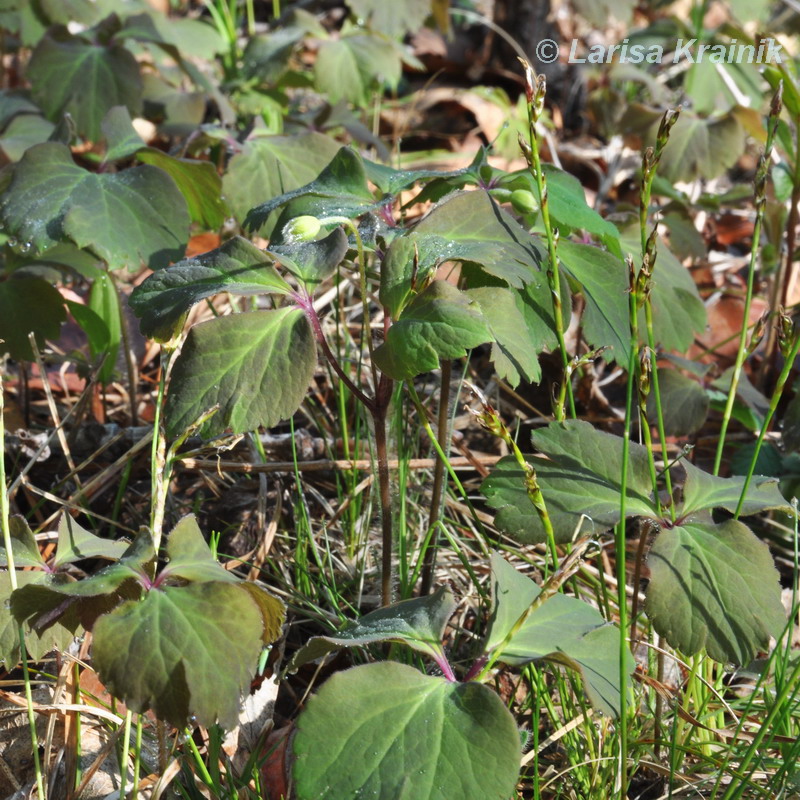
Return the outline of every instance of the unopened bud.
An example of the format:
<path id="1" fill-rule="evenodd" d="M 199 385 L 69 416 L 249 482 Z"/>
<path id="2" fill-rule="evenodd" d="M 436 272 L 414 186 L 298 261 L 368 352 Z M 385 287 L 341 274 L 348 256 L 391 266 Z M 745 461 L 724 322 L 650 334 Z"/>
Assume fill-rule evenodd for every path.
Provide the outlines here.
<path id="1" fill-rule="evenodd" d="M 510 199 L 511 204 L 515 211 L 520 214 L 530 214 L 538 211 L 539 205 L 531 191 L 523 189 L 518 189 L 512 192 Z"/>
<path id="2" fill-rule="evenodd" d="M 311 242 L 317 237 L 321 228 L 321 223 L 317 218 L 309 215 L 303 215 L 290 220 L 284 227 L 282 231 L 283 238 L 289 243 Z"/>

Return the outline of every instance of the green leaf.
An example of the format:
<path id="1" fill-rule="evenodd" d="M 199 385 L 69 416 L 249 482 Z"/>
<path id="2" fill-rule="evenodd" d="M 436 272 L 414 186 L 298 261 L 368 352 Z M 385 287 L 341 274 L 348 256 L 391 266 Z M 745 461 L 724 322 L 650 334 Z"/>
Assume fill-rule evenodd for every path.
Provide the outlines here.
<path id="1" fill-rule="evenodd" d="M 129 110 L 124 106 L 115 106 L 110 109 L 101 122 L 101 132 L 106 144 L 105 162 L 127 159 L 146 146 L 144 142 L 134 128 Z"/>
<path id="2" fill-rule="evenodd" d="M 27 657 L 35 662 L 41 661 L 47 653 L 54 649 L 61 651 L 66 649 L 78 631 L 79 625 L 75 615 L 66 614 L 57 622 L 50 624 L 40 632 L 25 626 L 24 632 Z M 12 593 L 10 573 L 5 570 L 0 572 L 0 663 L 4 663 L 7 670 L 15 668 L 20 660 L 19 623 L 10 611 L 10 599 Z M 54 576 L 40 570 L 34 571 L 17 571 L 16 580 L 18 588 L 48 583 L 54 580 Z"/>
<path id="3" fill-rule="evenodd" d="M 314 287 L 332 274 L 344 258 L 348 249 L 348 239 L 341 227 L 337 227 L 329 234 L 320 240 L 271 247 L 269 251 L 275 258 L 307 287 Z"/>
<path id="4" fill-rule="evenodd" d="M 293 414 L 302 401 L 310 384 L 316 362 L 316 346 L 310 324 L 302 311 L 290 306 L 276 310 L 251 312 L 222 317 L 194 326 L 188 336 L 173 372 L 166 408 L 168 435 L 176 435 L 189 427 L 206 411 L 219 403 L 221 409 L 204 427 L 205 435 L 213 435 L 230 427 L 235 433 L 252 430 L 262 425 L 268 427 Z"/>
<path id="5" fill-rule="evenodd" d="M 159 580 L 163 581 L 167 576 L 181 579 L 192 582 L 219 581 L 237 583 L 238 579 L 233 574 L 222 567 L 214 557 L 200 530 L 195 516 L 191 514 L 183 517 L 171 531 L 167 540 L 167 548 L 168 564 L 159 574 Z"/>
<path id="6" fill-rule="evenodd" d="M 99 382 L 107 384 L 113 379 L 116 367 L 119 350 L 122 340 L 122 326 L 120 302 L 113 277 L 104 271 L 93 281 L 90 293 L 88 306 L 103 322 L 106 326 L 108 331 L 108 344 L 104 351 L 106 355 L 101 368 L 96 377 Z"/>
<path id="7" fill-rule="evenodd" d="M 495 286 L 484 286 L 468 289 L 467 294 L 479 303 L 494 340 L 491 357 L 497 374 L 516 388 L 521 379 L 536 384 L 542 377 L 537 354 L 546 349 L 554 349 L 557 343 L 549 285 L 530 283 L 521 289 L 507 289 Z M 566 329 L 571 305 L 566 280 L 561 282 L 562 292 L 562 308 L 566 317 Z"/>
<path id="8" fill-rule="evenodd" d="M 175 579 L 191 582 L 226 582 L 235 584 L 248 593 L 261 614 L 262 639 L 265 644 L 271 643 L 281 635 L 281 629 L 285 616 L 285 607 L 283 603 L 256 584 L 242 581 L 219 564 L 202 534 L 194 515 L 189 515 L 182 518 L 168 536 L 166 551 L 168 564 L 158 575 L 156 583 L 160 587 L 166 580 Z"/>
<path id="9" fill-rule="evenodd" d="M 696 381 L 673 369 L 659 369 L 658 376 L 665 433 L 669 436 L 687 436 L 696 432 L 701 428 L 707 417 L 710 403 L 708 395 L 702 386 Z M 647 401 L 647 408 L 649 419 L 655 421 L 657 412 L 654 395 L 651 391 Z"/>
<path id="10" fill-rule="evenodd" d="M 359 107 L 368 105 L 373 89 L 384 87 L 396 88 L 402 73 L 402 63 L 400 53 L 391 41 L 367 34 L 345 35 L 337 39 L 323 42 L 319 48 L 314 66 L 315 87 L 334 104 L 344 99 Z"/>
<path id="11" fill-rule="evenodd" d="M 169 340 L 181 326 L 185 315 L 192 306 L 203 299 L 222 292 L 245 296 L 269 293 L 288 294 L 292 289 L 276 272 L 273 259 L 266 253 L 245 239 L 237 236 L 227 241 L 220 247 L 198 256 L 180 261 L 168 268 L 153 274 L 134 290 L 130 298 L 130 305 L 136 315 L 140 317 L 142 334 L 160 340 Z"/>
<path id="12" fill-rule="evenodd" d="M 394 196 L 418 183 L 434 179 L 441 179 L 453 177 L 463 174 L 464 170 L 445 171 L 430 169 L 411 169 L 405 170 L 397 169 L 382 163 L 362 158 L 368 179 L 384 194 Z"/>
<path id="13" fill-rule="evenodd" d="M 0 351 L 9 353 L 16 360 L 33 360 L 33 353 L 28 337 L 29 332 L 34 332 L 38 346 L 42 348 L 46 339 L 58 340 L 62 323 L 66 321 L 66 313 L 62 296 L 51 284 L 44 280 L 34 277 L 12 277 L 0 283 L 0 341 Z"/>
<path id="14" fill-rule="evenodd" d="M 290 209 L 281 216 L 281 222 L 286 223 L 293 217 L 301 215 L 315 216 L 320 218 L 333 215 L 354 218 L 376 206 L 375 200 L 367 185 L 364 166 L 358 154 L 348 147 L 342 147 L 333 159 L 315 179 L 305 185 L 284 193 L 252 209 L 244 221 L 245 228 L 255 231 L 263 226 L 273 211 L 293 201 Z"/>
<path id="15" fill-rule="evenodd" d="M 608 529 L 619 521 L 623 439 L 595 429 L 587 421 L 571 420 L 563 423 L 553 422 L 548 427 L 536 431 L 533 436 L 534 445 L 550 458 L 526 457 L 535 469 L 558 543 L 571 541 L 578 530 L 584 533 L 598 533 Z M 543 542 L 546 538 L 541 521 L 528 496 L 524 486 L 525 475 L 512 456 L 500 460 L 480 488 L 491 507 L 498 510 L 495 521 L 497 527 L 517 541 L 528 542 Z M 626 509 L 629 516 L 655 516 L 656 511 L 650 498 L 651 492 L 647 451 L 642 445 L 630 443 Z"/>
<path id="16" fill-rule="evenodd" d="M 170 175 L 185 198 L 191 220 L 210 230 L 219 229 L 223 224 L 228 212 L 226 204 L 222 197 L 222 181 L 213 164 L 207 161 L 200 161 L 193 159 L 176 158 L 154 148 L 139 150 L 137 157 L 140 161 L 160 168 Z"/>
<path id="17" fill-rule="evenodd" d="M 647 561 L 651 573 L 646 608 L 656 630 L 673 646 L 690 656 L 705 647 L 710 656 L 719 661 L 744 665 L 751 661 L 757 650 L 766 650 L 770 636 L 778 636 L 786 621 L 781 599 L 780 582 L 768 548 L 742 522 L 731 520 L 718 524 L 690 520 L 672 529 L 661 531 L 650 551 Z"/>
<path id="18" fill-rule="evenodd" d="M 520 745 L 515 721 L 501 700 L 490 688 L 474 682 L 454 683 L 421 674 L 409 666 L 387 662 L 361 666 L 333 675 L 310 701 L 299 719 L 293 747 L 295 757 L 294 776 L 298 800 L 340 800 L 367 796 L 376 800 L 453 800 L 507 800 L 513 793 L 519 769 Z"/>
<path id="19" fill-rule="evenodd" d="M 630 346 L 630 334 L 627 268 L 622 260 L 594 246 L 567 241 L 559 241 L 558 255 L 567 273 L 579 284 L 586 303 L 582 318 L 583 332 L 591 347 L 608 347 L 607 353 L 619 364 L 627 365 Z"/>
<path id="20" fill-rule="evenodd" d="M 15 568 L 30 567 L 44 567 L 45 563 L 33 534 L 25 518 L 19 515 L 9 517 L 9 531 L 11 539 L 11 547 Z M 0 546 L 0 566 L 8 566 L 8 556 L 5 547 Z"/>
<path id="21" fill-rule="evenodd" d="M 80 135 L 96 143 L 101 137 L 101 122 L 111 107 L 123 105 L 135 116 L 141 112 L 141 98 L 142 84 L 136 59 L 123 45 L 113 40 L 101 43 L 79 35 L 72 35 L 64 26 L 56 26 L 48 31 L 38 44 L 31 57 L 26 74 L 31 84 L 33 97 L 51 121 L 56 122 L 66 113 L 70 114 Z"/>
<path id="22" fill-rule="evenodd" d="M 515 666 L 543 659 L 570 667 L 579 671 L 592 704 L 606 714 L 617 716 L 620 705 L 619 629 L 606 623 L 598 610 L 582 600 L 561 594 L 554 594 L 533 611 L 499 656 L 500 661 Z M 490 652 L 500 645 L 522 615 L 541 593 L 541 589 L 495 552 L 492 556 L 492 582 L 493 605 L 485 649 Z M 626 655 L 628 674 L 634 670 L 635 663 L 629 651 Z"/>
<path id="23" fill-rule="evenodd" d="M 151 535 L 144 530 L 126 549 L 119 561 L 104 568 L 90 577 L 77 581 L 52 582 L 46 585 L 27 586 L 14 593 L 11 599 L 11 611 L 18 620 L 39 624 L 42 616 L 52 610 L 54 604 L 63 602 L 67 598 L 97 598 L 104 595 L 115 595 L 124 584 L 133 582 L 141 583 L 152 565 L 155 557 Z"/>
<path id="24" fill-rule="evenodd" d="M 266 136 L 250 140 L 245 145 L 243 151 L 232 158 L 223 179 L 223 189 L 237 221 L 241 224 L 252 208 L 268 199 L 276 197 L 306 184 L 318 176 L 339 150 L 340 145 L 331 138 L 315 132 L 293 136 Z M 276 218 L 274 214 L 262 224 L 258 232 L 265 237 L 271 234 Z"/>
<path id="25" fill-rule="evenodd" d="M 151 708 L 158 717 L 180 728 L 185 727 L 193 716 L 200 725 L 209 726 L 218 721 L 224 727 L 231 728 L 236 724 L 241 697 L 253 677 L 261 645 L 261 614 L 249 594 L 236 584 L 218 582 L 203 582 L 180 587 L 167 586 L 149 591 L 143 601 L 128 601 L 99 619 L 94 627 L 93 660 L 100 677 L 111 693 L 120 698 L 134 711 L 143 712 Z"/>
<path id="26" fill-rule="evenodd" d="M 486 191 L 455 192 L 432 209 L 414 229 L 417 236 L 419 269 L 421 273 L 447 261 L 475 262 L 486 272 L 513 286 L 520 287 L 532 281 L 536 284 L 544 283 L 544 276 L 539 273 L 542 251 L 540 244 L 509 215 L 499 207 Z"/>
<path id="27" fill-rule="evenodd" d="M 453 359 L 466 355 L 466 349 L 492 340 L 492 335 L 478 306 L 466 295 L 445 281 L 434 281 L 405 308 L 400 319 L 389 328 L 385 343 L 374 352 L 374 361 L 382 372 L 397 380 L 410 379 L 421 373 L 438 368 L 440 359 Z"/>
<path id="28" fill-rule="evenodd" d="M 123 541 L 105 539 L 97 536 L 82 528 L 66 511 L 61 518 L 58 530 L 58 544 L 53 567 L 58 568 L 68 563 L 72 563 L 89 558 L 100 558 L 112 560 L 121 559 L 129 549 L 130 543 Z"/>
<path id="29" fill-rule="evenodd" d="M 22 158 L 26 150 L 35 145 L 48 141 L 54 130 L 53 124 L 38 114 L 28 113 L 20 113 L 13 117 L 4 128 L 0 137 L 0 148 L 10 162 L 15 162 Z"/>
<path id="30" fill-rule="evenodd" d="M 435 658 L 444 656 L 442 641 L 446 625 L 456 608 L 456 603 L 450 590 L 441 586 L 434 594 L 403 601 L 371 612 L 352 622 L 348 623 L 334 635 L 313 637 L 293 658 L 290 669 L 295 670 L 304 664 L 342 647 L 362 646 L 376 642 L 385 641 L 401 642 L 418 651 Z"/>
<path id="31" fill-rule="evenodd" d="M 686 474 L 683 490 L 683 504 L 680 515 L 685 516 L 700 511 L 722 508 L 732 513 L 736 511 L 744 485 L 745 478 L 741 476 L 722 478 L 703 471 L 689 462 L 683 461 L 682 466 Z M 792 514 L 791 506 L 782 495 L 776 479 L 754 474 L 740 513 L 745 516 L 772 509 L 778 509 Z"/>
<path id="32" fill-rule="evenodd" d="M 73 318 L 87 336 L 91 358 L 98 364 L 100 354 L 104 354 L 110 349 L 110 333 L 107 325 L 100 316 L 87 305 L 67 300 L 66 305 Z"/>
<path id="33" fill-rule="evenodd" d="M 9 233 L 39 249 L 45 249 L 58 242 L 69 238 L 79 247 L 88 249 L 107 262 L 111 269 L 123 268 L 138 269 L 142 261 L 155 270 L 183 257 L 188 237 L 189 219 L 184 199 L 171 178 L 160 169 L 147 165 L 124 170 L 118 173 L 94 174 L 76 166 L 68 148 L 58 143 L 45 143 L 31 148 L 14 168 L 11 184 L 0 198 L 0 212 L 4 226 Z"/>
<path id="34" fill-rule="evenodd" d="M 372 30 L 378 31 L 392 37 L 401 37 L 407 33 L 417 33 L 431 13 L 431 0 L 407 0 L 401 4 L 389 2 L 382 0 L 347 0 L 347 4 L 355 15 L 361 20 Z"/>

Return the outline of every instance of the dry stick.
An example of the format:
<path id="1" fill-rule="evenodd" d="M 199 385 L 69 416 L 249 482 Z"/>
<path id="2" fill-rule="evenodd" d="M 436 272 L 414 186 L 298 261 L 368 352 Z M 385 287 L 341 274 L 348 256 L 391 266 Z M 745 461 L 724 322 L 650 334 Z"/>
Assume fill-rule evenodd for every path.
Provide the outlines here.
<path id="1" fill-rule="evenodd" d="M 437 457 L 435 467 L 431 498 L 431 509 L 428 524 L 428 529 L 433 531 L 429 546 L 425 553 L 422 571 L 420 595 L 424 596 L 430 593 L 434 577 L 439 536 L 437 523 L 440 517 L 444 482 L 445 465 L 443 459 Z M 437 435 L 437 439 L 441 450 L 445 453 L 449 452 L 448 439 L 450 386 L 452 374 L 452 362 L 444 359 L 441 363 L 441 372 Z"/>
<path id="2" fill-rule="evenodd" d="M 40 374 L 50 413 L 56 429 L 58 437 L 65 459 L 79 489 L 80 487 L 80 480 L 77 474 L 64 430 L 59 417 L 57 408 L 41 354 L 36 341 L 34 333 L 29 333 L 29 340 Z"/>
<path id="3" fill-rule="evenodd" d="M 292 472 L 296 468 L 293 462 L 272 462 L 265 464 L 224 460 L 186 458 L 179 461 L 183 468 L 189 470 L 206 470 L 220 473 L 227 472 L 254 474 Z M 339 459 L 337 460 L 314 460 L 297 463 L 297 469 L 302 472 L 311 472 L 341 470 L 372 470 L 375 463 L 369 459 Z M 475 456 L 468 457 L 453 457 L 449 459 L 450 466 L 456 469 L 475 470 L 477 465 L 492 466 L 500 460 L 500 455 Z M 402 466 L 416 470 L 433 469 L 439 462 L 439 458 L 416 458 L 402 462 L 398 459 L 387 459 L 388 470 L 395 470 Z"/>

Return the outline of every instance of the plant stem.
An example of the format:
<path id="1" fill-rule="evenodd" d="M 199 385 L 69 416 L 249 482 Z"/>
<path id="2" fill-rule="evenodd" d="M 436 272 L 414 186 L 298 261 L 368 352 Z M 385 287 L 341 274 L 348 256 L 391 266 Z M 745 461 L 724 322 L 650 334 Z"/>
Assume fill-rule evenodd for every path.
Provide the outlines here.
<path id="1" fill-rule="evenodd" d="M 773 417 L 784 390 L 785 386 L 792 371 L 797 354 L 800 347 L 800 333 L 795 332 L 793 340 L 770 400 L 769 408 L 762 424 L 752 457 L 750 461 L 740 497 L 737 506 L 734 516 L 735 520 L 740 516 L 755 469 L 756 464 L 765 436 L 769 429 Z"/>
<path id="2" fill-rule="evenodd" d="M 375 442 L 382 527 L 382 563 L 381 586 L 382 606 L 391 605 L 393 597 L 392 585 L 393 549 L 394 544 L 390 479 L 388 461 L 387 430 L 387 416 L 388 402 L 392 392 L 392 380 L 382 374 L 378 383 L 374 407 L 371 409 L 375 432 Z"/>
<path id="3" fill-rule="evenodd" d="M 10 528 L 10 512 L 6 481 L 5 462 L 4 392 L 4 357 L 0 352 L 0 405 L 0 527 L 2 531 L 2 539 L 6 554 L 9 581 L 12 592 L 16 590 L 18 585 Z M 46 800 L 46 795 L 38 747 L 38 738 L 28 663 L 23 625 L 16 625 L 20 648 L 20 654 L 27 710 L 27 717 L 32 747 L 32 753 L 38 796 L 39 800 Z"/>
<path id="4" fill-rule="evenodd" d="M 129 708 L 125 714 L 123 737 L 120 753 L 119 765 L 120 765 L 119 797 L 124 799 L 126 792 L 126 788 L 128 767 L 130 743 L 132 713 Z"/>
<path id="5" fill-rule="evenodd" d="M 714 476 L 719 474 L 727 429 L 731 418 L 738 385 L 747 352 L 747 336 L 754 285 L 755 272 L 758 260 L 758 248 L 766 204 L 766 188 L 770 170 L 770 160 L 773 141 L 781 108 L 780 89 L 773 98 L 767 130 L 767 137 L 764 151 L 759 160 L 754 182 L 756 215 L 753 232 L 742 324 L 734 367 L 732 372 L 730 385 L 723 416 L 713 470 Z"/>
<path id="6" fill-rule="evenodd" d="M 163 407 L 169 367 L 174 350 L 169 350 L 162 344 L 160 356 L 160 375 L 154 415 L 154 433 L 151 450 L 151 510 L 150 527 L 153 540 L 154 552 L 158 554 L 162 533 L 168 487 L 167 464 L 167 442 L 163 419 Z"/>
<path id="7" fill-rule="evenodd" d="M 424 556 L 420 595 L 424 596 L 430 593 L 434 578 L 438 540 L 438 529 L 435 525 L 440 518 L 444 481 L 445 464 L 443 458 L 437 458 L 434 470 L 433 483 L 431 495 L 431 508 L 427 527 L 432 531 L 432 538 Z M 452 374 L 452 361 L 444 360 L 441 364 L 440 388 L 437 431 L 437 439 L 440 449 L 446 453 L 449 448 L 448 444 L 449 422 L 449 404 L 450 386 Z"/>
<path id="8" fill-rule="evenodd" d="M 627 677 L 626 667 L 628 650 L 626 637 L 628 626 L 626 587 L 627 576 L 626 559 L 626 506 L 629 463 L 631 420 L 633 412 L 633 400 L 634 380 L 628 378 L 626 398 L 626 410 L 624 424 L 622 462 L 622 473 L 620 481 L 620 521 L 615 527 L 615 547 L 618 590 L 618 605 L 620 636 L 619 645 L 619 670 L 620 688 L 619 727 L 620 766 L 619 770 L 620 788 L 619 800 L 626 800 L 628 784 L 628 765 L 627 718 L 628 714 Z M 629 354 L 628 375 L 634 376 L 636 368 L 638 342 L 632 340 Z M 634 287 L 631 305 L 632 313 L 636 313 L 636 291 Z M 632 276 L 636 271 L 630 258 L 628 262 Z M 631 283 L 635 288 L 638 282 L 637 277 L 631 277 Z M 635 334 L 637 326 L 632 320 L 631 329 Z"/>
<path id="9" fill-rule="evenodd" d="M 545 76 L 540 75 L 534 80 L 532 67 L 525 59 L 519 58 L 526 70 L 526 93 L 528 116 L 528 142 L 521 141 L 523 151 L 536 185 L 548 250 L 548 263 L 547 278 L 550 286 L 555 328 L 563 369 L 563 380 L 567 382 L 566 391 L 571 418 L 576 416 L 574 399 L 568 367 L 569 361 L 564 337 L 563 314 L 561 299 L 560 277 L 557 254 L 558 231 L 554 230 L 550 219 L 546 180 L 542 168 L 535 126 L 543 109 L 546 90 Z M 558 404 L 555 409 L 556 420 L 563 420 L 565 416 L 563 405 Z"/>
<path id="10" fill-rule="evenodd" d="M 121 334 L 125 357 L 126 368 L 128 376 L 131 426 L 138 426 L 137 398 L 137 371 L 134 359 L 128 323 L 118 286 L 113 277 L 109 275 L 110 281 L 117 300 Z"/>
<path id="11" fill-rule="evenodd" d="M 668 497 L 671 520 L 674 522 L 676 518 L 676 511 L 673 496 L 669 457 L 666 447 L 666 437 L 659 382 L 652 310 L 652 303 L 648 292 L 645 302 L 645 317 L 649 352 L 650 354 L 652 387 L 656 408 L 656 419 L 664 468 L 663 473 Z"/>

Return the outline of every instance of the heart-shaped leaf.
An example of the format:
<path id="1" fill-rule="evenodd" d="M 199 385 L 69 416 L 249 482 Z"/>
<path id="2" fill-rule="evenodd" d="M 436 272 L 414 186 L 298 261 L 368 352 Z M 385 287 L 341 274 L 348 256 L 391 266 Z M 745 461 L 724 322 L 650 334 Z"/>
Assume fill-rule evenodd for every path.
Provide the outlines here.
<path id="1" fill-rule="evenodd" d="M 742 665 L 749 663 L 758 650 L 766 650 L 770 637 L 779 635 L 786 622 L 778 575 L 768 548 L 741 521 L 729 520 L 720 524 L 690 519 L 671 529 L 660 532 L 646 559 L 651 575 L 646 608 L 656 630 L 673 646 L 690 656 L 705 647 L 709 655 L 716 660 Z"/>
<path id="2" fill-rule="evenodd" d="M 10 185 L 0 198 L 0 216 L 9 233 L 39 249 L 45 249 L 58 242 L 69 238 L 79 247 L 89 249 L 114 269 L 123 268 L 138 269 L 142 261 L 155 270 L 183 257 L 188 236 L 189 219 L 184 198 L 171 178 L 160 169 L 148 165 L 127 169 L 121 172 L 97 174 L 86 171 L 75 164 L 68 148 L 61 144 L 49 142 L 31 148 L 14 168 Z"/>
<path id="3" fill-rule="evenodd" d="M 237 236 L 227 241 L 220 247 L 196 257 L 180 261 L 168 268 L 155 273 L 134 289 L 130 299 L 131 309 L 141 318 L 141 330 L 144 335 L 162 340 L 170 339 L 187 311 L 197 302 L 222 292 L 245 296 L 268 293 L 288 294 L 292 288 L 276 272 L 272 258 L 247 240 Z"/>
<path id="4" fill-rule="evenodd" d="M 310 324 L 301 310 L 289 306 L 277 310 L 242 313 L 219 318 L 194 326 L 188 336 L 173 372 L 166 408 L 168 435 L 176 435 L 189 427 L 206 411 L 219 403 L 220 410 L 204 427 L 205 435 L 213 435 L 230 427 L 235 433 L 252 430 L 262 425 L 268 427 L 293 414 L 304 398 L 312 377 L 316 361 L 316 347 Z"/>
<path id="5" fill-rule="evenodd" d="M 617 715 L 620 705 L 620 630 L 614 626 L 607 624 L 597 609 L 582 600 L 562 594 L 554 594 L 533 611 L 499 656 L 500 661 L 515 666 L 542 659 L 566 665 L 579 671 L 592 704 L 606 714 Z M 488 652 L 500 645 L 522 615 L 541 593 L 541 589 L 495 552 L 492 556 L 493 602 L 490 626 L 485 647 Z M 627 673 L 631 673 L 635 666 L 634 658 L 628 653 Z"/>
<path id="6" fill-rule="evenodd" d="M 93 657 L 99 676 L 112 693 L 138 713 L 151 708 L 158 717 L 182 729 L 193 715 L 201 725 L 208 726 L 217 721 L 226 728 L 236 725 L 242 693 L 250 685 L 262 644 L 262 626 L 260 610 L 247 592 L 237 585 L 225 582 L 202 582 L 180 587 L 166 586 L 147 592 L 143 600 L 126 602 L 99 619 L 94 627 Z"/>
<path id="7" fill-rule="evenodd" d="M 319 658 L 336 649 L 343 647 L 361 646 L 380 641 L 396 641 L 405 643 L 411 648 L 435 658 L 444 656 L 442 641 L 446 624 L 457 606 L 452 594 L 446 587 L 441 587 L 434 593 L 424 597 L 409 599 L 369 613 L 357 620 L 349 623 L 334 635 L 314 637 L 294 656 L 290 669 L 295 670 L 305 663 Z"/>
<path id="8" fill-rule="evenodd" d="M 293 745 L 295 757 L 294 776 L 298 800 L 337 800 L 360 797 L 382 800 L 453 800 L 507 800 L 512 796 L 519 769 L 520 751 L 519 737 L 514 719 L 499 697 L 488 687 L 474 682 L 456 683 L 423 675 L 409 666 L 386 662 L 361 666 L 333 675 L 310 701 L 299 719 Z"/>
<path id="9" fill-rule="evenodd" d="M 492 340 L 492 336 L 481 311 L 477 304 L 447 281 L 434 281 L 406 306 L 399 320 L 390 327 L 384 344 L 374 352 L 374 361 L 383 372 L 397 380 L 410 379 L 421 373 L 438 368 L 440 359 L 453 359 L 466 355 L 466 349 Z"/>

